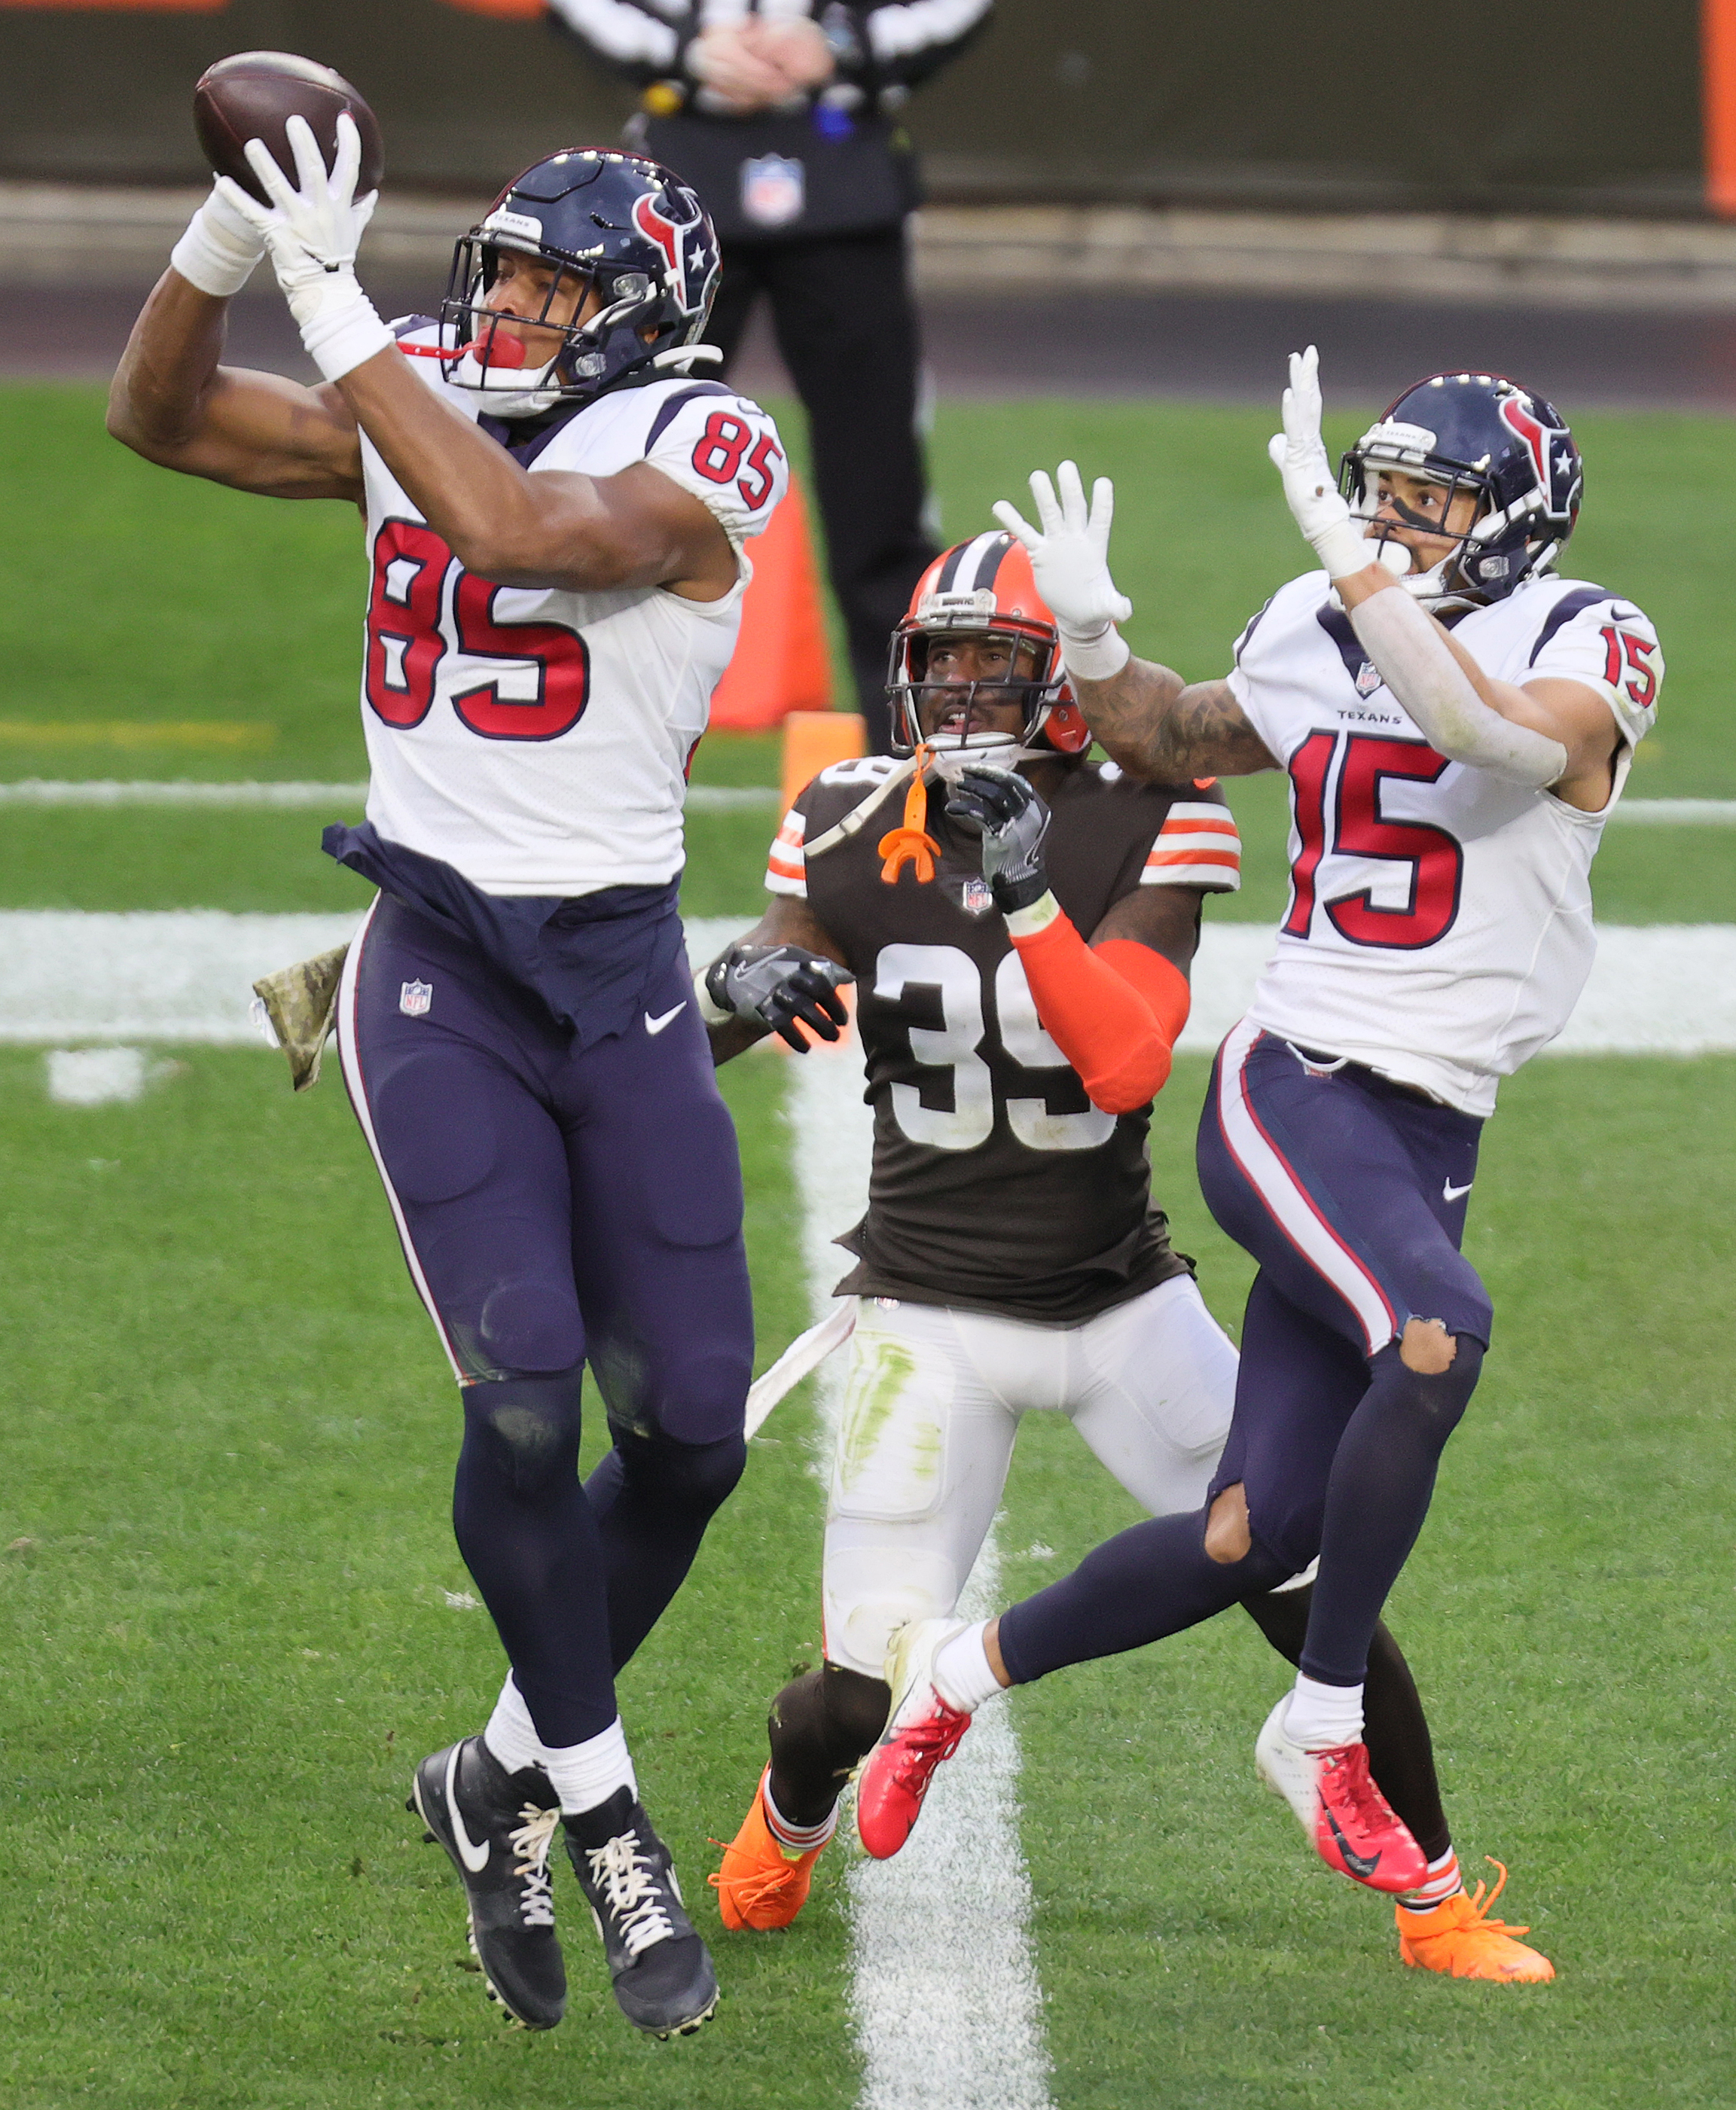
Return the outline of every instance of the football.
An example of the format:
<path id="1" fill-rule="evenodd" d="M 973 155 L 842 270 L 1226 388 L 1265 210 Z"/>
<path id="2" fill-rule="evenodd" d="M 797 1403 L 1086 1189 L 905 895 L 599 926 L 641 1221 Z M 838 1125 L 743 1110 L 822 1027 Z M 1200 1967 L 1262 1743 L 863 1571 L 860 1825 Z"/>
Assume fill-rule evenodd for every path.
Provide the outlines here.
<path id="1" fill-rule="evenodd" d="M 215 172 L 229 176 L 261 204 L 270 201 L 245 156 L 245 145 L 255 137 L 262 140 L 280 168 L 292 177 L 295 165 L 285 134 L 286 120 L 294 114 L 306 118 L 329 167 L 334 155 L 337 117 L 347 110 L 358 126 L 362 148 L 357 195 L 378 188 L 383 176 L 383 151 L 378 122 L 360 93 L 333 69 L 291 53 L 256 50 L 230 56 L 212 65 L 198 80 L 194 94 L 194 120 L 200 146 Z"/>

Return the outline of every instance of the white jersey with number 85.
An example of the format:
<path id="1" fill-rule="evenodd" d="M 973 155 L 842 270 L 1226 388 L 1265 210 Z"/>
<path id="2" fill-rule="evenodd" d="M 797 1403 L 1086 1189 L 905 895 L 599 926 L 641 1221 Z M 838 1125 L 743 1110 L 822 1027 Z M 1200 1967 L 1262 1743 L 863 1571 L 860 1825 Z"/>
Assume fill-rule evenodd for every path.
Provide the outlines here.
<path id="1" fill-rule="evenodd" d="M 371 577 L 361 705 L 372 776 L 366 816 L 381 837 L 451 865 L 481 891 L 501 895 L 578 895 L 610 885 L 666 883 L 682 867 L 685 772 L 707 722 L 711 696 L 734 651 L 749 566 L 723 598 L 700 603 L 657 586 L 592 593 L 500 586 L 467 572 L 426 523 L 364 435 L 363 445 Z M 756 405 L 716 383 L 682 378 L 608 392 L 524 453 L 528 473 L 578 472 L 602 478 L 645 460 L 707 505 L 737 547 L 763 530 L 788 485 L 786 462 L 773 420 Z M 417 370 L 460 415 L 477 416 L 476 396 L 445 383 L 438 361 L 416 361 Z M 404 333 L 412 342 L 434 342 L 433 326 Z"/>

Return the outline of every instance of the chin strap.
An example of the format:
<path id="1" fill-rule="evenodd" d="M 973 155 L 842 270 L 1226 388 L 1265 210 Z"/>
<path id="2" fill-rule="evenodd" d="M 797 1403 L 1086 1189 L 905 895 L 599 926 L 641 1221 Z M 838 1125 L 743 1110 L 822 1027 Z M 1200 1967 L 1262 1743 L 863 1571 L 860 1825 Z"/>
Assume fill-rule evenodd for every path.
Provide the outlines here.
<path id="1" fill-rule="evenodd" d="M 941 844 L 927 832 L 927 795 L 925 774 L 933 760 L 930 749 L 919 745 L 913 758 L 912 777 L 906 794 L 902 824 L 883 835 L 876 848 L 884 861 L 881 877 L 884 884 L 897 885 L 906 862 L 913 867 L 918 884 L 931 883 L 935 875 L 935 859 L 941 853 Z"/>

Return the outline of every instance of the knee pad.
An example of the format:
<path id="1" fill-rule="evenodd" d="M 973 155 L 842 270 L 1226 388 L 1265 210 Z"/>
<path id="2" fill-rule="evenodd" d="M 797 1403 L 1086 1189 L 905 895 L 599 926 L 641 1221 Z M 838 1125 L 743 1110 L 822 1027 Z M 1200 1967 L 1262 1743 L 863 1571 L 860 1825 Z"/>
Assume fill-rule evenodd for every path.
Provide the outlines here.
<path id="1" fill-rule="evenodd" d="M 624 1496 L 700 1520 L 710 1517 L 727 1497 L 740 1479 L 746 1462 L 745 1438 L 738 1434 L 707 1444 L 689 1444 L 663 1435 L 649 1436 L 618 1426 L 612 1430 Z"/>
<path id="2" fill-rule="evenodd" d="M 465 1388 L 465 1448 L 487 1461 L 517 1496 L 533 1497 L 576 1474 L 581 1423 L 582 1365 L 552 1376 L 531 1374 L 476 1382 Z"/>

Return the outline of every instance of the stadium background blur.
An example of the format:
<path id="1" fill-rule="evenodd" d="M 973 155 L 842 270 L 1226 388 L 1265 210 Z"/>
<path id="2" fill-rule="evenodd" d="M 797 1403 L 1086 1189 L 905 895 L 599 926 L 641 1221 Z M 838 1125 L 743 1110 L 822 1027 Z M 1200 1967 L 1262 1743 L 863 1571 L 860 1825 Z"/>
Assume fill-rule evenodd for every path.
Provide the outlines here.
<path id="1" fill-rule="evenodd" d="M 275 1057 L 164 1034 L 143 1044 L 134 1097 L 70 1104 L 48 1056 L 103 1037 L 68 1021 L 106 971 L 85 940 L 110 916 L 343 914 L 367 891 L 317 854 L 319 824 L 353 808 L 89 802 L 93 781 L 354 785 L 363 772 L 354 697 L 360 582 L 356 522 L 339 507 L 274 507 L 155 473 L 103 438 L 100 383 L 202 183 L 186 106 L 205 63 L 255 45 L 306 50 L 357 81 L 385 125 L 388 190 L 361 264 L 384 309 L 428 306 L 458 228 L 510 170 L 562 143 L 613 136 L 629 106 L 515 0 L 24 7 L 0 8 L 0 1202 L 7 1469 L 0 1478 L 0 1718 L 7 1753 L 0 2096 L 21 2110 L 103 2106 L 849 2105 L 862 2099 L 842 1862 L 789 1939 L 719 1940 L 723 2018 L 691 2046 L 628 2041 L 589 1972 L 553 2038 L 505 2037 L 465 1974 L 448 1885 L 401 1812 L 409 1759 L 468 1726 L 496 1659 L 442 1518 L 455 1426 L 444 1380 L 339 1091 L 292 1100 Z M 1117 571 L 1137 603 L 1131 641 L 1202 677 L 1299 554 L 1262 451 L 1285 350 L 1321 343 L 1334 446 L 1416 374 L 1453 362 L 1519 372 L 1573 419 L 1590 471 L 1572 568 L 1632 593 L 1660 623 L 1670 678 L 1632 795 L 1710 803 L 1685 823 L 1611 828 L 1595 876 L 1604 921 L 1728 937 L 1736 914 L 1729 498 L 1736 473 L 1736 7 L 1582 0 L 1423 19 L 1378 5 L 1002 0 L 995 26 L 910 112 L 931 180 L 918 251 L 936 396 L 931 464 L 950 537 L 1064 453 L 1117 477 Z M 1054 2105 L 1382 2110 L 1402 2094 L 1545 2110 L 1731 2103 L 1732 1438 L 1726 1410 L 1736 1061 L 1715 1052 L 1543 1061 L 1508 1087 L 1489 1138 L 1471 1242 L 1502 1311 L 1502 1342 L 1394 1611 L 1432 1700 L 1457 1834 L 1514 1864 L 1511 1905 L 1561 1968 L 1548 1990 L 1453 1986 L 1401 1971 L 1380 1908 L 1316 1867 L 1253 1783 L 1249 1747 L 1274 1679 L 1253 1637 L 1218 1628 L 1019 1696 L 1022 1829 Z M 623 1704 L 691 1887 L 753 1780 L 765 1693 L 816 1651 L 814 1407 L 799 1394 L 770 1426 L 688 1589 L 623 1687 Z M 773 1055 L 725 1073 L 744 1143 L 763 1362 L 806 1321 L 788 1065 Z M 775 813 L 773 742 L 716 738 L 700 754 L 686 908 L 748 921 Z M 1031 1587 L 1127 1518 L 1066 1430 L 1033 1426 L 1022 1438 L 1001 1533 L 1008 1585 Z M 1160 1189 L 1219 1315 L 1234 1326 L 1246 1269 L 1199 1206 L 1190 1157 L 1203 1061 L 1179 1062 L 1154 1131 Z M 1283 900 L 1282 786 L 1237 786 L 1250 881 L 1214 918 L 1270 921 Z M 306 372 L 274 290 L 238 302 L 233 356 Z M 743 376 L 800 432 L 764 340 Z"/>

